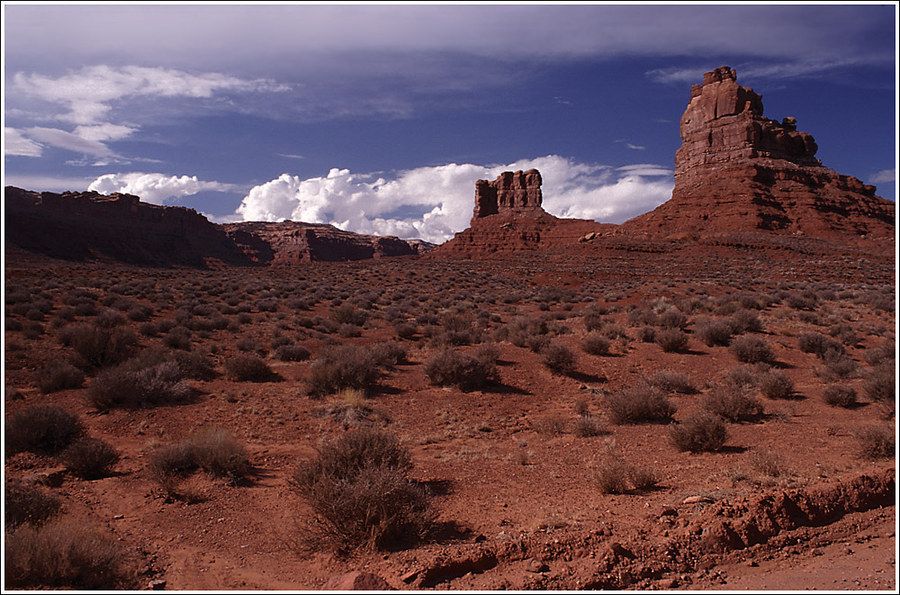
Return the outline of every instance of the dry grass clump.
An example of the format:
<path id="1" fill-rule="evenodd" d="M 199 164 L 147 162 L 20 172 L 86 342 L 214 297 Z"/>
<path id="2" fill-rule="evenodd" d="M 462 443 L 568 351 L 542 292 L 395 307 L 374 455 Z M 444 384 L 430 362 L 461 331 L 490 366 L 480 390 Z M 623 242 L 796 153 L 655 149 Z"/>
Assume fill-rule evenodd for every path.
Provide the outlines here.
<path id="1" fill-rule="evenodd" d="M 274 380 L 277 377 L 266 361 L 255 355 L 248 353 L 242 353 L 230 358 L 226 359 L 224 365 L 227 379 L 237 382 L 249 381 L 250 382 L 265 382 Z"/>
<path id="2" fill-rule="evenodd" d="M 873 459 L 892 457 L 895 451 L 895 432 L 890 426 L 884 425 L 877 426 L 868 426 L 858 429 L 855 435 L 858 445 L 860 456 L 867 459 Z"/>
<path id="3" fill-rule="evenodd" d="M 120 453 L 110 444 L 98 438 L 85 437 L 74 442 L 61 453 L 60 460 L 68 471 L 81 478 L 90 480 L 107 476 L 111 473 L 112 467 L 120 460 Z"/>
<path id="4" fill-rule="evenodd" d="M 306 382 L 308 394 L 312 397 L 319 397 L 337 392 L 343 389 L 358 389 L 364 391 L 368 390 L 377 380 L 380 374 L 379 366 L 372 351 L 366 348 L 355 345 L 350 344 L 329 347 L 322 351 L 316 359 L 310 364 L 310 374 Z"/>
<path id="5" fill-rule="evenodd" d="M 646 383 L 639 383 L 634 386 L 619 391 L 608 396 L 606 400 L 606 404 L 609 410 L 611 421 L 618 425 L 669 421 L 676 410 L 675 406 L 668 401 L 664 390 Z"/>
<path id="6" fill-rule="evenodd" d="M 733 314 L 728 322 L 730 325 L 733 333 L 738 335 L 748 332 L 762 332 L 763 326 L 756 312 L 745 309 L 740 309 Z"/>
<path id="7" fill-rule="evenodd" d="M 574 352 L 566 346 L 558 343 L 552 343 L 543 350 L 542 363 L 552 372 L 556 374 L 569 375 L 576 371 L 577 358 Z"/>
<path id="8" fill-rule="evenodd" d="M 666 328 L 656 333 L 655 342 L 661 347 L 664 352 L 682 352 L 688 347 L 689 337 L 685 332 L 678 328 Z"/>
<path id="9" fill-rule="evenodd" d="M 495 363 L 488 360 L 482 360 L 449 348 L 445 348 L 432 356 L 425 364 L 425 372 L 432 384 L 439 386 L 456 386 L 463 390 L 473 390 L 481 387 L 496 378 L 496 368 Z"/>
<path id="10" fill-rule="evenodd" d="M 752 364 L 759 363 L 774 363 L 775 359 L 774 352 L 769 344 L 763 339 L 756 336 L 749 335 L 738 337 L 731 342 L 729 349 L 739 362 Z"/>
<path id="11" fill-rule="evenodd" d="M 23 525 L 6 537 L 5 567 L 7 588 L 32 589 L 114 589 L 133 588 L 135 584 L 134 572 L 125 561 L 127 557 L 122 545 L 115 537 L 97 528 L 73 519 L 59 519 L 38 527 Z"/>
<path id="12" fill-rule="evenodd" d="M 36 526 L 41 524 L 50 518 L 59 513 L 62 506 L 60 499 L 31 484 L 27 484 L 16 481 L 6 481 L 4 486 L 5 500 L 5 524 L 8 529 L 13 529 L 24 523 L 29 523 Z"/>
<path id="13" fill-rule="evenodd" d="M 142 362 L 127 363 L 115 368 L 104 371 L 92 382 L 87 391 L 88 402 L 101 411 L 117 407 L 133 408 L 183 402 L 189 399 L 194 392 L 183 379 L 181 367 L 173 360 L 146 367 L 141 367 Z"/>
<path id="14" fill-rule="evenodd" d="M 300 463 L 292 478 L 292 485 L 309 503 L 316 515 L 325 534 L 339 550 L 347 551 L 359 548 L 383 549 L 413 538 L 424 536 L 433 520 L 426 491 L 406 476 L 412 465 L 409 452 L 395 436 L 376 429 L 363 428 L 348 432 L 323 446 L 316 457 Z"/>
<path id="15" fill-rule="evenodd" d="M 700 401 L 701 408 L 732 422 L 750 421 L 756 419 L 764 413 L 763 407 L 757 399 L 753 397 L 747 389 L 731 385 L 716 385 Z"/>
<path id="16" fill-rule="evenodd" d="M 705 451 L 717 451 L 721 449 L 727 439 L 727 426 L 720 416 L 708 411 L 701 410 L 691 414 L 678 424 L 670 427 L 669 432 L 670 441 L 680 451 L 700 452 Z"/>
<path id="17" fill-rule="evenodd" d="M 20 452 L 55 455 L 85 433 L 85 428 L 78 416 L 56 405 L 32 405 L 13 414 L 7 422 L 5 429 L 6 453 L 10 455 Z"/>
<path id="18" fill-rule="evenodd" d="M 251 469 L 248 452 L 229 432 L 220 428 L 204 428 L 182 441 L 161 447 L 152 453 L 148 467 L 151 476 L 164 487 L 168 494 L 172 496 L 177 495 L 177 484 L 181 478 L 199 469 L 217 477 L 228 477 L 233 481 L 237 481 L 247 475 Z"/>
<path id="19" fill-rule="evenodd" d="M 639 492 L 651 489 L 659 483 L 660 479 L 657 473 L 647 467 L 631 465 L 616 453 L 612 443 L 608 443 L 601 454 L 595 457 L 590 465 L 595 484 L 603 494 L 623 494 L 629 491 L 629 485 Z"/>
<path id="20" fill-rule="evenodd" d="M 84 381 L 84 373 L 78 368 L 66 361 L 53 360 L 39 370 L 38 377 L 38 387 L 43 394 L 46 394 L 68 389 L 80 388 Z"/>

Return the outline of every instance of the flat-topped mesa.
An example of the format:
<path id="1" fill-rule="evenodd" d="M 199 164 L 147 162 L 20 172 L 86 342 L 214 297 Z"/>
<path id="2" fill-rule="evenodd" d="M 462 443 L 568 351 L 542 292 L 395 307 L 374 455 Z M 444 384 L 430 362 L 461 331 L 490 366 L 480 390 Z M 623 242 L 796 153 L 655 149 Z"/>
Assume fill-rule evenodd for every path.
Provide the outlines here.
<path id="1" fill-rule="evenodd" d="M 504 212 L 521 212 L 532 213 L 536 211 L 542 211 L 542 194 L 541 189 L 542 179 L 538 170 L 532 169 L 527 171 L 503 172 L 494 181 L 482 180 L 476 180 L 475 206 L 473 220 Z"/>
<path id="2" fill-rule="evenodd" d="M 784 159 L 800 165 L 814 166 L 822 164 L 815 156 L 818 148 L 811 134 L 797 131 L 795 117 L 786 117 L 780 122 L 763 117 L 762 97 L 750 88 L 740 86 L 736 81 L 736 72 L 729 67 L 723 66 L 705 74 L 701 85 L 692 85 L 690 102 L 681 119 L 680 126 L 682 145 L 675 154 L 676 179 L 696 166 L 758 158 Z"/>

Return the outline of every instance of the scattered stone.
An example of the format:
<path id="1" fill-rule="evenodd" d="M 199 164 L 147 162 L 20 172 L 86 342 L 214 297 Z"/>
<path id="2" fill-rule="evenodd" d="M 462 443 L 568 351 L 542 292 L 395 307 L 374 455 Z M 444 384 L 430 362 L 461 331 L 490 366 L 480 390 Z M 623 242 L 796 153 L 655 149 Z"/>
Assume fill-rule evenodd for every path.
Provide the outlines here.
<path id="1" fill-rule="evenodd" d="M 155 579 L 150 581 L 148 586 L 150 590 L 165 590 L 167 583 L 166 579 Z"/>
<path id="2" fill-rule="evenodd" d="M 384 579 L 379 576 L 368 572 L 352 571 L 340 576 L 329 579 L 323 586 L 323 590 L 351 591 L 355 590 L 374 591 L 394 590 Z"/>
<path id="3" fill-rule="evenodd" d="M 549 566 L 545 563 L 538 559 L 532 558 L 526 563 L 525 570 L 529 572 L 536 573 L 544 573 L 549 571 Z"/>
<path id="4" fill-rule="evenodd" d="M 713 503 L 714 501 L 712 498 L 704 496 L 689 496 L 682 501 L 682 504 L 708 503 Z"/>

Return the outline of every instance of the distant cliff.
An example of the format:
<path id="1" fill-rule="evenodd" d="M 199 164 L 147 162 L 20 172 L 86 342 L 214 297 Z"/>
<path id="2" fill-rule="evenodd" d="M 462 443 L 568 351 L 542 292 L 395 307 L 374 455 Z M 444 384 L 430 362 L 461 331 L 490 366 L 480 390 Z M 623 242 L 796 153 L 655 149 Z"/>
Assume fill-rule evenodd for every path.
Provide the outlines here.
<path id="1" fill-rule="evenodd" d="M 23 250 L 65 260 L 104 260 L 151 266 L 184 266 L 205 268 L 225 265 L 254 266 L 349 260 L 420 254 L 433 246 L 426 242 L 356 234 L 325 225 L 288 222 L 278 223 L 243 223 L 216 225 L 193 209 L 144 203 L 136 196 L 125 194 L 102 195 L 95 192 L 40 193 L 9 186 L 3 191 L 6 208 L 6 242 Z"/>

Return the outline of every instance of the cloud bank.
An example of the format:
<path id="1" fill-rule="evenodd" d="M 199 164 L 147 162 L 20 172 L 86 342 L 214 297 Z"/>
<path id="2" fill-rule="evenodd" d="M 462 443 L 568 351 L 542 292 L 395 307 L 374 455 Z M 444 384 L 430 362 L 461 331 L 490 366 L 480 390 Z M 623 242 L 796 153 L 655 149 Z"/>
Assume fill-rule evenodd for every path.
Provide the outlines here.
<path id="1" fill-rule="evenodd" d="M 230 221 L 270 221 L 289 220 L 332 224 L 342 229 L 362 233 L 424 239 L 434 243 L 442 243 L 467 227 L 472 215 L 475 179 L 494 179 L 502 171 L 536 168 L 542 172 L 543 181 L 544 209 L 560 217 L 592 219 L 604 222 L 619 223 L 650 210 L 669 199 L 673 187 L 672 170 L 657 165 L 639 164 L 615 168 L 603 165 L 580 163 L 554 154 L 502 165 L 451 164 L 401 171 L 392 180 L 333 167 L 326 176 L 303 179 L 287 174 L 252 188 L 242 201 Z"/>
<path id="2" fill-rule="evenodd" d="M 236 190 L 236 185 L 213 181 L 201 181 L 195 176 L 169 176 L 159 173 L 146 173 L 134 172 L 119 174 L 106 174 L 95 179 L 88 187 L 88 191 L 95 191 L 102 194 L 121 193 L 126 193 L 138 196 L 145 202 L 159 205 L 171 204 L 184 197 L 196 194 L 202 191 L 213 191 L 224 192 Z"/>

